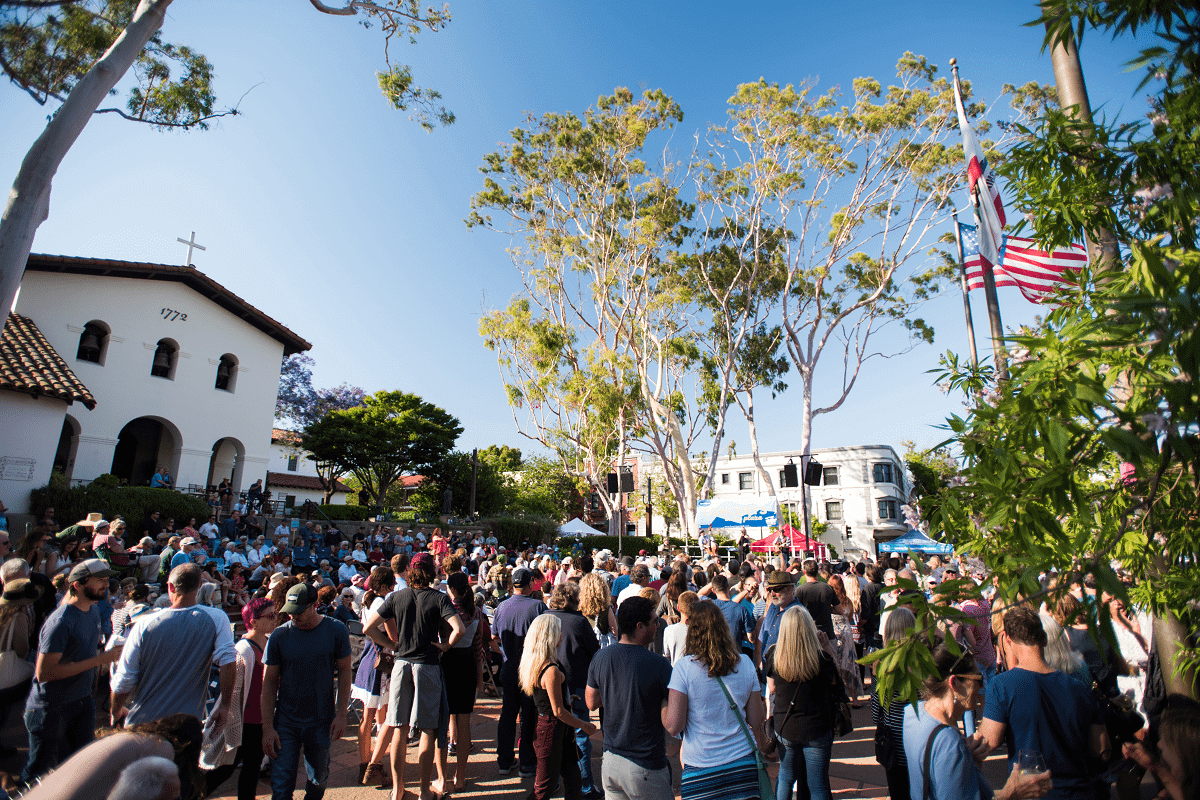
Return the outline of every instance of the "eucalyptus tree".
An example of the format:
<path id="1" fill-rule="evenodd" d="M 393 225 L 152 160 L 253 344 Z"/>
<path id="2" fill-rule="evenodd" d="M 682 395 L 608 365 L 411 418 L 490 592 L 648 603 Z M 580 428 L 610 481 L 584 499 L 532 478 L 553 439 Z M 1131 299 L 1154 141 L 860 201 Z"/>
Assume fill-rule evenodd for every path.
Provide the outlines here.
<path id="1" fill-rule="evenodd" d="M 954 117 L 952 88 L 924 58 L 907 53 L 897 62 L 897 85 L 886 87 L 871 77 L 857 79 L 847 103 L 837 87 L 819 94 L 813 84 L 781 87 L 763 80 L 741 85 L 729 102 L 729 119 L 720 144 L 746 166 L 732 194 L 740 199 L 734 217 L 742 226 L 780 232 L 778 246 L 783 264 L 782 327 L 786 352 L 796 370 L 802 395 L 798 446 L 803 453 L 809 449 L 813 417 L 836 411 L 850 394 L 867 360 L 903 352 L 919 341 L 932 342 L 933 330 L 913 314 L 916 305 L 936 291 L 940 268 L 925 266 L 922 249 L 935 226 L 945 222 L 950 192 L 961 182 L 962 160 Z M 827 355 L 842 366 L 829 402 L 819 406 L 815 394 L 818 364 Z M 881 341 L 879 331 L 892 323 L 906 334 Z"/>
<path id="2" fill-rule="evenodd" d="M 654 452 L 681 513 L 685 535 L 693 528 L 697 486 L 689 450 L 704 428 L 696 408 L 693 366 L 699 357 L 692 330 L 693 291 L 682 261 L 693 207 L 682 199 L 673 165 L 666 159 L 651 165 L 643 155 L 651 135 L 668 133 L 684 116 L 678 104 L 658 89 L 638 97 L 620 87 L 580 117 L 571 113 L 548 113 L 512 131 L 512 142 L 484 158 L 485 188 L 474 197 L 468 224 L 499 228 L 523 241 L 511 254 L 523 278 L 523 291 L 508 307 L 485 315 L 479 328 L 489 347 L 496 350 L 518 431 L 560 452 L 574 454 L 576 463 L 563 462 L 589 481 L 614 520 L 617 503 L 604 491 L 603 478 L 614 464 L 623 465 L 634 444 Z M 493 223 L 492 213 L 504 216 L 503 224 Z"/>
<path id="3" fill-rule="evenodd" d="M 165 42 L 159 33 L 172 0 L 0 0 L 0 71 L 40 105 L 53 107 L 45 128 L 23 159 L 0 221 L 0 309 L 12 306 L 38 226 L 48 218 L 51 183 L 61 163 L 94 114 L 111 114 L 160 129 L 205 129 L 213 118 L 239 113 L 236 107 L 218 110 L 212 84 L 213 69 L 207 58 L 190 47 Z M 342 6 L 309 0 L 315 10 L 324 14 L 357 18 L 366 25 L 378 25 L 383 35 L 386 68 L 376 75 L 385 98 L 397 109 L 412 111 L 423 127 L 453 123 L 454 115 L 438 105 L 438 92 L 415 85 L 410 67 L 390 62 L 388 45 L 398 38 L 414 43 L 420 30 L 439 31 L 450 21 L 448 7 L 423 9 L 416 0 L 345 0 Z M 123 107 L 116 105 L 101 107 L 132 68 L 134 80 Z"/>

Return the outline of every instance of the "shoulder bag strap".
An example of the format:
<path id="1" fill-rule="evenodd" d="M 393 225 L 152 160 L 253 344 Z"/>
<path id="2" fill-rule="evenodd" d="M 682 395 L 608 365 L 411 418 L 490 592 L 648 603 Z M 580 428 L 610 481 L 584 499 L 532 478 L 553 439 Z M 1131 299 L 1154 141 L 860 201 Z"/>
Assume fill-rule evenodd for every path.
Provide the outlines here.
<path id="1" fill-rule="evenodd" d="M 746 722 L 741 710 L 733 699 L 721 677 L 716 678 L 729 703 L 729 707 L 733 711 L 739 722 L 750 746 L 752 753 L 757 752 L 757 744 Z"/>
<path id="2" fill-rule="evenodd" d="M 6 627 L 4 637 L 4 644 L 0 648 L 0 652 L 6 652 L 13 649 L 13 639 L 15 636 L 15 624 L 16 618 L 15 614 Z"/>
<path id="3" fill-rule="evenodd" d="M 923 783 L 922 794 L 920 800 L 928 800 L 930 792 L 930 777 L 932 754 L 932 746 L 935 739 L 941 730 L 949 728 L 949 726 L 939 723 L 931 732 L 926 742 L 922 770 Z"/>

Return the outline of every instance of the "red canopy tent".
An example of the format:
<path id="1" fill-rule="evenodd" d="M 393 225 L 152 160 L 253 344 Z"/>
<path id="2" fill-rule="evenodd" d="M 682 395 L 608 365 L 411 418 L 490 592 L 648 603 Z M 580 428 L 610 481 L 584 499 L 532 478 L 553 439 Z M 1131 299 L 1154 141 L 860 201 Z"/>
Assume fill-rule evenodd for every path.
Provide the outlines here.
<path id="1" fill-rule="evenodd" d="M 752 543 L 751 547 L 752 551 L 770 553 L 775 551 L 776 542 L 783 536 L 784 546 L 793 555 L 800 555 L 810 550 L 814 552 L 815 557 L 819 559 L 828 557 L 826 545 L 815 539 L 808 537 L 802 532 L 797 530 L 790 525 L 785 525 L 779 531 Z"/>

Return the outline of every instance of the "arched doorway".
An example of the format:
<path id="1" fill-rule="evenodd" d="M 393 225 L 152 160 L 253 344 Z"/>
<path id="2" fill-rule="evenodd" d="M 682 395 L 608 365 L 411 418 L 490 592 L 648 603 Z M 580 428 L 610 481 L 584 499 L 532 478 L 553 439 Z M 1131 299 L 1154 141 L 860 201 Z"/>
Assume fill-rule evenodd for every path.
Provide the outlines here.
<path id="1" fill-rule="evenodd" d="M 242 475 L 245 453 L 245 447 L 238 439 L 231 437 L 225 437 L 214 443 L 211 456 L 207 482 L 208 486 L 216 486 L 224 479 L 230 479 L 232 490 L 236 494 L 241 490 Z"/>
<path id="2" fill-rule="evenodd" d="M 59 442 L 53 462 L 53 468 L 63 474 L 69 482 L 72 476 L 81 428 L 81 424 L 68 413 L 64 420 Z"/>
<path id="3" fill-rule="evenodd" d="M 182 438 L 177 428 L 165 420 L 153 417 L 139 417 L 126 424 L 119 434 L 110 472 L 115 476 L 133 486 L 149 485 L 151 478 L 159 467 L 167 468 L 174 474 L 177 468 L 176 455 L 182 446 Z"/>

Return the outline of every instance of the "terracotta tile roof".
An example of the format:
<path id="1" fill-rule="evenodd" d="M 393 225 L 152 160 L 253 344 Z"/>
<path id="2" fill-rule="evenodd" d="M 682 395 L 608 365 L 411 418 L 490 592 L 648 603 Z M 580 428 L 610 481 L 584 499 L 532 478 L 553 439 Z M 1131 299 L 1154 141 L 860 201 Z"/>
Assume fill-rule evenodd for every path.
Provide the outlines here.
<path id="1" fill-rule="evenodd" d="M 285 472 L 267 472 L 267 487 L 291 488 L 318 491 L 323 491 L 320 479 L 315 476 L 301 475 Z M 352 492 L 352 488 L 338 480 L 336 491 L 341 492 Z"/>
<path id="2" fill-rule="evenodd" d="M 46 339 L 31 319 L 10 312 L 0 338 L 0 388 L 31 394 L 35 398 L 43 395 L 63 399 L 70 405 L 77 400 L 90 410 L 96 407 L 96 399 L 69 367 L 66 362 Z"/>
<path id="3" fill-rule="evenodd" d="M 407 476 L 403 476 L 399 479 L 404 489 L 414 489 L 419 487 L 421 483 L 425 480 L 425 476 L 419 475 L 411 475 Z"/>
<path id="4" fill-rule="evenodd" d="M 26 269 L 44 272 L 61 272 L 75 274 L 110 275 L 119 277 L 178 281 L 282 343 L 284 343 L 284 356 L 311 349 L 311 344 L 280 323 L 193 267 L 39 254 L 30 254 Z"/>

